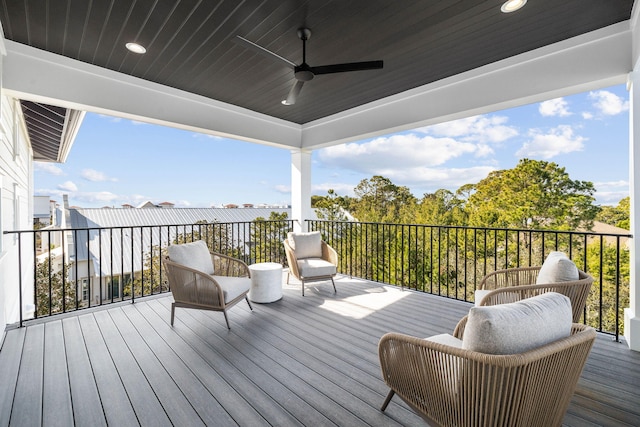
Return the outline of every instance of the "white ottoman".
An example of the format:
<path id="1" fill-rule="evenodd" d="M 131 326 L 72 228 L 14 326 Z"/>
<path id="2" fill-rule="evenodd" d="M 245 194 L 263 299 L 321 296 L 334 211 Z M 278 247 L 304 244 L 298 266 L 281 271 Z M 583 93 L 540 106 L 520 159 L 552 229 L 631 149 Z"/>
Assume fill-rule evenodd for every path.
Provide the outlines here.
<path id="1" fill-rule="evenodd" d="M 250 301 L 258 303 L 269 303 L 282 299 L 282 265 L 278 263 L 269 262 L 267 263 L 259 263 L 250 265 L 249 268 L 251 272 L 251 287 L 248 294 Z"/>

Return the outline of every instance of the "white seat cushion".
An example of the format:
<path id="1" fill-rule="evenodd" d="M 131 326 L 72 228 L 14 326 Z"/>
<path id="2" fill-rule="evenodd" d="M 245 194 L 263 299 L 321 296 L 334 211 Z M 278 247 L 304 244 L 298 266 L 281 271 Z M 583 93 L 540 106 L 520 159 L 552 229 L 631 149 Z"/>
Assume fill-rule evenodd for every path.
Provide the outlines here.
<path id="1" fill-rule="evenodd" d="M 437 343 L 446 345 L 457 348 L 462 348 L 462 340 L 459 339 L 449 334 L 441 334 L 425 338 L 425 340 Z"/>
<path id="2" fill-rule="evenodd" d="M 317 232 L 299 233 L 289 233 L 289 243 L 292 249 L 293 249 L 298 260 L 308 258 L 322 258 L 322 242 L 320 232 L 316 231 Z"/>
<path id="3" fill-rule="evenodd" d="M 563 252 L 553 251 L 548 256 L 541 267 L 536 280 L 536 284 L 546 284 L 569 281 L 575 281 L 579 280 L 579 274 L 576 266 Z"/>
<path id="4" fill-rule="evenodd" d="M 550 292 L 512 303 L 490 306 L 472 307 L 469 312 L 468 318 L 463 337 L 463 348 L 487 354 L 512 354 L 521 353 L 569 336 L 571 332 L 572 322 L 572 310 L 569 298 L 559 293 Z"/>
<path id="5" fill-rule="evenodd" d="M 482 300 L 491 290 L 476 289 L 474 293 L 474 301 L 475 299 L 474 305 L 476 306 L 480 306 L 480 303 Z"/>
<path id="6" fill-rule="evenodd" d="M 231 301 L 244 293 L 249 291 L 251 283 L 250 279 L 246 277 L 235 277 L 221 276 L 211 275 L 218 283 L 222 289 L 224 294 L 225 304 Z"/>
<path id="7" fill-rule="evenodd" d="M 168 248 L 168 255 L 171 261 L 178 263 L 210 275 L 214 274 L 214 267 L 208 247 L 204 241 L 199 240 L 190 243 L 175 245 L 170 245 Z"/>
<path id="8" fill-rule="evenodd" d="M 337 270 L 335 265 L 329 262 L 319 258 L 308 258 L 297 261 L 298 267 L 301 277 L 306 278 L 321 276 L 331 276 L 336 274 Z"/>

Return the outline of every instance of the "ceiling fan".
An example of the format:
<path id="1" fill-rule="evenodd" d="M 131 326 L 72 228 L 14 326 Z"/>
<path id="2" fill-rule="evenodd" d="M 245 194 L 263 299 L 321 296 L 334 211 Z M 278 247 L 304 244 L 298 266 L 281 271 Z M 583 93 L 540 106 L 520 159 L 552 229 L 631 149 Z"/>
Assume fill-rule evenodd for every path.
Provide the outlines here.
<path id="1" fill-rule="evenodd" d="M 234 40 L 238 43 L 265 56 L 278 60 L 294 70 L 294 76 L 296 80 L 286 99 L 281 102 L 285 105 L 291 105 L 295 104 L 297 98 L 305 82 L 312 80 L 317 75 L 345 72 L 378 69 L 383 69 L 383 60 L 336 64 L 312 67 L 306 63 L 306 43 L 309 39 L 311 35 L 311 31 L 307 28 L 301 28 L 297 30 L 298 37 L 303 41 L 303 50 L 302 63 L 298 65 L 265 48 L 238 35 Z"/>

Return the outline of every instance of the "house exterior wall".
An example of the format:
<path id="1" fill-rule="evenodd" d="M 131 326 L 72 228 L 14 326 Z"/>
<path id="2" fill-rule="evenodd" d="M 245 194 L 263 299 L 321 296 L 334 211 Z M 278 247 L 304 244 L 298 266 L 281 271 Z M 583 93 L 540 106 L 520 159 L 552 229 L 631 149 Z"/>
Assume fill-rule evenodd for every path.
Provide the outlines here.
<path id="1" fill-rule="evenodd" d="M 18 272 L 19 247 L 17 237 L 3 232 L 32 228 L 33 208 L 33 185 L 32 154 L 19 101 L 0 93 L 0 229 L 2 233 L 0 243 L 0 327 L 3 332 L 6 325 L 19 321 L 20 311 L 19 274 L 22 274 L 23 283 L 33 283 L 33 271 Z M 33 288 L 27 285 L 23 291 L 23 307 L 33 306 Z M 29 258 L 34 256 L 28 245 L 22 245 L 22 264 L 30 265 Z"/>

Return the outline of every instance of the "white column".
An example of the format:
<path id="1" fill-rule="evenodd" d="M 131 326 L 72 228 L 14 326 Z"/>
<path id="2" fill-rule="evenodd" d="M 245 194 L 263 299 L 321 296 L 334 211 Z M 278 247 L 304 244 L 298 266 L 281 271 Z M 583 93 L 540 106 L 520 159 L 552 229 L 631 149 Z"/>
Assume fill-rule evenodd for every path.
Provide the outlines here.
<path id="1" fill-rule="evenodd" d="M 629 136 L 630 164 L 629 170 L 630 188 L 630 218 L 631 232 L 634 237 L 631 241 L 630 254 L 630 307 L 624 309 L 624 336 L 630 348 L 636 351 L 640 351 L 640 244 L 640 146 L 636 146 L 636 142 L 640 145 L 640 63 L 636 64 L 635 70 L 629 76 L 629 88 L 630 110 L 629 114 L 630 130 Z"/>
<path id="2" fill-rule="evenodd" d="M 305 219 L 311 219 L 311 151 L 303 150 L 292 150 L 291 161 L 291 205 L 292 219 L 297 220 L 294 224 L 294 232 L 306 231 Z"/>

